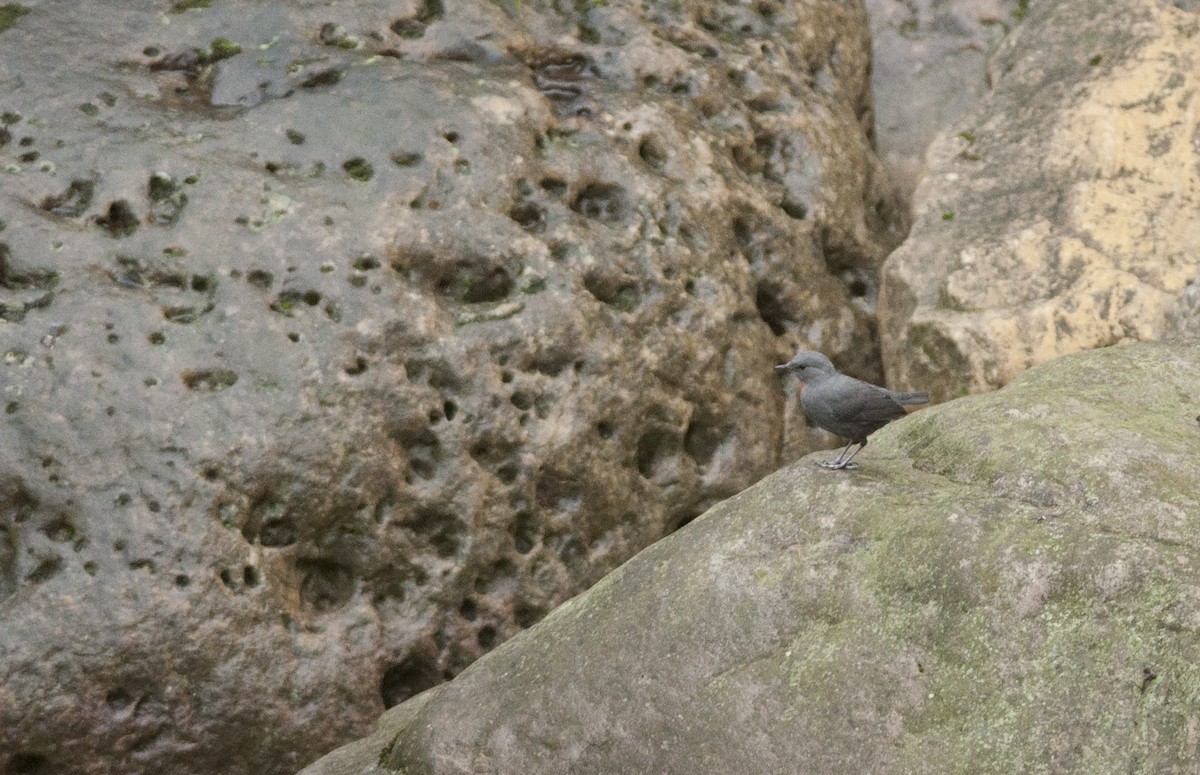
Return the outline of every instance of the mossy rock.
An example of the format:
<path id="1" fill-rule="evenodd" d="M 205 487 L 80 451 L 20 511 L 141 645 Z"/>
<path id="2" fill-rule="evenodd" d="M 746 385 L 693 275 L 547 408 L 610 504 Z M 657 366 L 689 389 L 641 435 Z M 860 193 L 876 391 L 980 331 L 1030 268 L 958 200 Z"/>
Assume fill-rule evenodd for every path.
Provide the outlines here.
<path id="1" fill-rule="evenodd" d="M 459 677 L 385 713 L 375 735 L 313 764 L 304 775 L 364 773 L 849 773 L 1181 773 L 1195 770 L 1194 733 L 1200 696 L 1200 586 L 1195 581 L 1200 551 L 1200 344 L 1136 344 L 1068 356 L 1035 368 L 1001 391 L 928 408 L 885 429 L 863 453 L 859 472 L 827 472 L 810 456 L 772 475 L 646 550 L 536 626 L 480 660 Z"/>

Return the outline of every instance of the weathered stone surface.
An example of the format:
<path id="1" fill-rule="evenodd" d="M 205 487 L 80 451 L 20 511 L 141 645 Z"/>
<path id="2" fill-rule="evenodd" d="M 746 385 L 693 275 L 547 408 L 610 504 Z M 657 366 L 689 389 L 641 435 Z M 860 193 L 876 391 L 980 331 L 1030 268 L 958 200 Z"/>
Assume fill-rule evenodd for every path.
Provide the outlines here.
<path id="1" fill-rule="evenodd" d="M 1132 340 L 1147 340 L 1200 329 L 1200 227 L 1196 218 L 1200 164 L 1196 119 L 1200 80 L 1197 16 L 1153 0 L 1130 0 L 1096 5 L 1049 1 L 1034 5 L 1024 25 L 1005 42 L 993 64 L 996 90 L 930 148 L 929 173 L 917 192 L 914 231 L 887 262 L 879 313 L 890 383 L 921 386 L 938 399 L 1002 386 L 1028 366 L 1065 353 Z"/>
<path id="2" fill-rule="evenodd" d="M 287 772 L 365 731 L 384 708 L 447 678 L 660 537 L 815 443 L 798 423 L 784 433 L 784 397 L 771 366 L 802 345 L 819 347 L 864 378 L 880 377 L 870 312 L 875 269 L 893 240 L 884 185 L 867 139 L 870 117 L 865 16 L 859 3 L 785 5 L 378 1 L 317 3 L 32 3 L 0 39 L 2 334 L 0 458 L 0 772 Z"/>
<path id="3" fill-rule="evenodd" d="M 882 430 L 853 476 L 819 469 L 809 457 L 750 487 L 649 549 L 449 682 L 384 714 L 375 735 L 309 766 L 303 775 L 498 773 L 907 773 L 926 775 L 996 772 L 1187 773 L 1197 766 L 1196 709 L 1200 701 L 1200 593 L 1194 574 L 1200 558 L 1200 344 L 1134 344 L 1068 356 L 1030 371 L 1002 391 L 925 409 Z"/>
<path id="4" fill-rule="evenodd" d="M 866 0 L 872 36 L 872 89 L 875 100 L 875 136 L 877 150 L 889 178 L 907 204 L 923 172 L 926 152 L 935 135 L 956 121 L 990 90 L 985 66 L 992 49 L 1027 13 L 1020 0 Z"/>

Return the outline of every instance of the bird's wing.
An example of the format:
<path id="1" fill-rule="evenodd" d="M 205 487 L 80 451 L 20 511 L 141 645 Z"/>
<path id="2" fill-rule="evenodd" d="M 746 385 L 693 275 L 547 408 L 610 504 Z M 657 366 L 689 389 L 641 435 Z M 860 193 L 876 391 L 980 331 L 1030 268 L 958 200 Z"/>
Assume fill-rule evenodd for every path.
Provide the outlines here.
<path id="1" fill-rule="evenodd" d="M 840 420 L 848 422 L 877 422 L 883 424 L 905 415 L 904 408 L 883 389 L 857 379 L 843 375 L 834 378 L 821 385 L 821 392 L 826 401 L 831 414 Z"/>

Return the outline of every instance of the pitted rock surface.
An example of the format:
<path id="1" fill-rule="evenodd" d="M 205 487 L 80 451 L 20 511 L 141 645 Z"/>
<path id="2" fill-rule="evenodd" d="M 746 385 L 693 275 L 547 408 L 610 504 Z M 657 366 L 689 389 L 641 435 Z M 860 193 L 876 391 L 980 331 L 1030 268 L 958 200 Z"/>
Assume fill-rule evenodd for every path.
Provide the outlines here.
<path id="1" fill-rule="evenodd" d="M 1195 13 L 1153 0 L 1129 0 L 1093 6 L 1055 1 L 1034 4 L 1024 25 L 1006 39 L 990 63 L 995 90 L 930 147 L 928 174 L 917 191 L 914 228 L 906 242 L 888 259 L 878 313 L 890 385 L 919 385 L 937 399 L 1001 387 L 1031 365 L 1065 353 L 1130 341 L 1200 333 L 1200 232 L 1194 216 L 1200 200 L 1200 149 L 1196 119 L 1200 89 L 1196 36 L 1200 20 Z"/>
<path id="2" fill-rule="evenodd" d="M 818 441 L 785 419 L 784 395 L 771 367 L 802 346 L 818 347 L 867 380 L 880 378 L 870 314 L 878 265 L 898 231 L 868 139 L 871 118 L 865 14 L 857 3 L 791 5 L 372 2 L 182 3 L 33 3 L 0 32 L 0 165 L 0 315 L 3 334 L 0 523 L 0 771 L 68 773 L 288 772 L 366 729 L 381 710 L 448 678 L 663 535 Z"/>
<path id="3" fill-rule="evenodd" d="M 707 775 L 718 773 L 870 773 L 894 775 L 1037 772 L 1152 775 L 1191 772 L 1196 762 L 1194 708 L 1200 701 L 1200 591 L 1194 571 L 1200 561 L 1200 427 L 1200 342 L 1130 344 L 1066 356 L 1030 370 L 1004 389 L 931 407 L 887 426 L 872 441 L 864 468 L 851 477 L 819 468 L 814 455 L 767 477 L 651 547 L 453 679 L 383 714 L 373 734 L 310 765 L 302 775 L 474 775 L 478 773 Z"/>

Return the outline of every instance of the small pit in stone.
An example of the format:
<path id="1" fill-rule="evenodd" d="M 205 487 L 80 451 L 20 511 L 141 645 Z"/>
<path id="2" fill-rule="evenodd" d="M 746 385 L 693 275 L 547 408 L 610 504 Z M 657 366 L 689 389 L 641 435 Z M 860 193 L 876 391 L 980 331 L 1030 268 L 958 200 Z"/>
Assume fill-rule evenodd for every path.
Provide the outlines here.
<path id="1" fill-rule="evenodd" d="M 258 532 L 258 540 L 261 546 L 268 547 L 280 547 L 292 545 L 297 541 L 297 529 L 291 517 L 284 516 L 267 519 L 263 522 Z"/>
<path id="2" fill-rule="evenodd" d="M 651 428 L 642 435 L 637 444 L 636 465 L 639 472 L 645 479 L 652 479 L 659 465 L 670 453 L 671 449 L 674 445 L 674 437 L 664 429 L 658 428 Z"/>
<path id="3" fill-rule="evenodd" d="M 631 312 L 639 306 L 641 299 L 636 283 L 625 277 L 604 271 L 589 271 L 584 275 L 583 282 L 585 289 L 599 301 L 620 311 Z"/>
<path id="4" fill-rule="evenodd" d="M 56 519 L 42 528 L 42 532 L 52 541 L 59 543 L 63 543 L 71 541 L 76 536 L 76 528 L 66 517 Z"/>
<path id="5" fill-rule="evenodd" d="M 513 257 L 498 252 L 466 250 L 450 255 L 421 248 L 400 250 L 391 262 L 392 268 L 406 277 L 416 275 L 432 285 L 438 293 L 464 303 L 488 303 L 500 301 L 509 296 L 514 286 L 514 278 L 519 272 Z"/>
<path id="6" fill-rule="evenodd" d="M 708 464 L 725 439 L 726 435 L 721 428 L 717 427 L 706 417 L 694 417 L 686 430 L 684 441 L 684 448 L 688 455 L 694 459 L 698 465 L 702 467 Z"/>
<path id="7" fill-rule="evenodd" d="M 390 667 L 385 671 L 380 684 L 380 692 L 385 708 L 390 708 L 430 688 L 442 683 L 442 678 L 435 659 L 427 654 L 422 653 L 411 655 L 406 659 Z"/>
<path id="8" fill-rule="evenodd" d="M 534 547 L 537 536 L 537 527 L 532 513 L 525 509 L 516 513 L 513 524 L 513 536 L 514 546 L 520 554 L 528 554 Z"/>
<path id="9" fill-rule="evenodd" d="M 96 223 L 106 230 L 111 237 L 116 238 L 126 237 L 134 233 L 138 226 L 138 220 L 127 200 L 117 200 L 110 203 L 106 213 L 96 219 Z"/>
<path id="10" fill-rule="evenodd" d="M 270 272 L 258 269 L 252 269 L 246 275 L 246 281 L 255 286 L 264 289 L 269 289 L 274 281 L 274 275 Z"/>
<path id="11" fill-rule="evenodd" d="M 300 597 L 303 604 L 310 609 L 317 612 L 327 612 L 344 606 L 352 599 L 355 587 L 354 577 L 349 568 L 339 563 L 326 559 L 306 559 L 297 561 L 296 567 L 302 576 L 300 587 Z"/>
<path id="12" fill-rule="evenodd" d="M 189 324 L 194 322 L 212 310 L 214 305 L 209 304 L 202 308 L 191 306 L 166 306 L 162 308 L 163 318 L 170 322 L 183 325 Z"/>
<path id="13" fill-rule="evenodd" d="M 9 761 L 8 772 L 12 775 L 49 775 L 52 771 L 49 759 L 43 754 L 25 751 L 13 753 Z"/>
<path id="14" fill-rule="evenodd" d="M 786 332 L 790 317 L 782 299 L 781 290 L 772 283 L 764 281 L 760 282 L 756 290 L 755 302 L 759 316 L 769 327 L 775 336 L 779 336 Z"/>
<path id="15" fill-rule="evenodd" d="M 515 614 L 515 618 L 518 624 L 524 629 L 527 629 L 538 623 L 547 613 L 544 609 L 526 602 L 521 602 L 516 607 Z"/>
<path id="16" fill-rule="evenodd" d="M 638 152 L 641 159 L 654 169 L 660 169 L 668 159 L 668 149 L 661 137 L 656 134 L 648 134 L 639 142 Z"/>
<path id="17" fill-rule="evenodd" d="M 106 704 L 116 712 L 123 712 L 133 703 L 133 699 L 129 692 L 122 687 L 118 687 L 107 692 L 105 699 Z"/>
<path id="18" fill-rule="evenodd" d="M 595 182 L 585 186 L 571 203 L 571 209 L 584 216 L 606 222 L 620 221 L 626 216 L 629 209 L 628 196 L 624 188 L 616 184 Z"/>
<path id="19" fill-rule="evenodd" d="M 400 167 L 411 167 L 420 163 L 423 158 L 422 154 L 414 152 L 401 152 L 397 151 L 392 153 L 390 156 L 391 161 L 396 165 Z"/>
<path id="20" fill-rule="evenodd" d="M 685 526 L 694 520 L 704 512 L 702 510 L 692 509 L 674 517 L 671 521 L 667 529 L 668 534 L 674 532 Z"/>
<path id="21" fill-rule="evenodd" d="M 180 376 L 183 383 L 189 390 L 204 392 L 217 392 L 233 386 L 238 380 L 238 374 L 232 370 L 224 369 L 195 369 L 182 372 Z"/>
<path id="22" fill-rule="evenodd" d="M 528 232 L 535 233 L 544 230 L 546 223 L 546 210 L 536 203 L 527 201 L 514 206 L 509 212 L 509 217 Z"/>
<path id="23" fill-rule="evenodd" d="M 560 197 L 566 194 L 568 190 L 568 184 L 563 180 L 552 177 L 545 177 L 540 182 L 540 187 L 552 196 Z"/>
<path id="24" fill-rule="evenodd" d="M 338 67 L 330 67 L 319 71 L 308 77 L 300 83 L 301 88 L 312 89 L 334 86 L 341 81 L 345 74 L 346 69 Z"/>
<path id="25" fill-rule="evenodd" d="M 467 598 L 462 601 L 459 610 L 460 614 L 466 621 L 474 621 L 478 615 L 478 607 L 474 600 Z"/>
<path id="26" fill-rule="evenodd" d="M 71 182 L 66 191 L 57 196 L 49 196 L 43 199 L 40 206 L 44 210 L 61 217 L 77 217 L 83 214 L 91 204 L 95 189 L 95 182 L 87 179 L 76 179 Z"/>
<path id="27" fill-rule="evenodd" d="M 61 558 L 56 556 L 45 559 L 41 562 L 25 577 L 27 581 L 34 584 L 43 582 L 51 578 L 58 573 L 62 566 L 63 562 Z"/>
<path id="28" fill-rule="evenodd" d="M 458 515 L 448 510 L 430 506 L 418 510 L 411 525 L 413 532 L 425 539 L 438 557 L 445 558 L 453 557 L 460 551 L 465 535 L 466 527 Z"/>
<path id="29" fill-rule="evenodd" d="M 372 165 L 362 157 L 354 157 L 343 162 L 342 167 L 349 177 L 360 182 L 365 182 L 370 180 L 374 174 L 374 170 Z"/>

